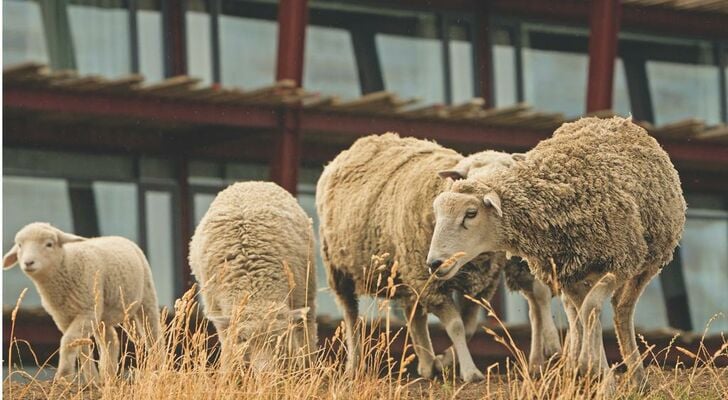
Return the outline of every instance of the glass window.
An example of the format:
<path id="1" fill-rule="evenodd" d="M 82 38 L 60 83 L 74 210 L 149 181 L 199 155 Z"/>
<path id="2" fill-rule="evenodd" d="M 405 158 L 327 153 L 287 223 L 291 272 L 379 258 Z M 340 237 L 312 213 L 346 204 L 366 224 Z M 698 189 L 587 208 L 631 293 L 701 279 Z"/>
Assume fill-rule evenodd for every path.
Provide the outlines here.
<path id="1" fill-rule="evenodd" d="M 100 0 L 88 1 L 77 0 L 67 6 L 75 55 L 76 67 L 80 74 L 99 74 L 113 77 L 128 74 L 130 70 L 129 28 L 128 11 L 122 0 Z"/>
<path id="2" fill-rule="evenodd" d="M 193 214 L 194 212 L 194 222 L 195 226 L 197 226 L 209 208 L 211 204 L 214 200 L 217 194 L 209 193 L 195 193 L 193 197 L 194 207 Z"/>
<path id="3" fill-rule="evenodd" d="M 452 103 L 456 104 L 466 102 L 474 97 L 474 76 L 473 65 L 474 65 L 472 44 L 469 39 L 468 27 L 464 25 L 451 25 L 449 35 L 450 68 L 451 94 Z"/>
<path id="4" fill-rule="evenodd" d="M 720 123 L 720 89 L 718 83 L 718 66 L 702 65 L 660 61 L 648 61 L 646 66 L 649 79 L 649 86 L 654 110 L 655 124 L 661 125 L 689 118 L 701 119 L 710 124 Z"/>
<path id="5" fill-rule="evenodd" d="M 443 76 L 442 45 L 439 39 L 431 38 L 412 37 L 386 34 L 376 34 L 376 42 L 382 67 L 385 88 L 404 98 L 419 98 L 425 103 L 443 103 L 445 99 L 444 94 Z"/>
<path id="6" fill-rule="evenodd" d="M 588 68 L 588 56 L 584 54 L 528 48 L 523 48 L 523 63 L 524 95 L 527 102 L 539 110 L 564 113 L 567 117 L 583 115 L 585 108 L 587 74 Z"/>
<path id="7" fill-rule="evenodd" d="M 159 81 L 164 79 L 164 70 L 163 55 L 164 53 L 162 31 L 162 19 L 159 5 L 157 1 L 141 1 L 137 13 L 138 38 L 139 54 L 139 65 L 140 73 L 144 76 L 147 81 Z"/>
<path id="8" fill-rule="evenodd" d="M 722 312 L 724 317 L 716 319 L 709 327 L 709 333 L 718 333 L 728 331 L 728 301 L 726 300 L 725 289 L 728 285 L 728 212 L 724 210 L 695 209 L 691 208 L 688 213 L 688 217 L 681 245 L 683 261 L 683 268 L 693 328 L 696 332 L 702 332 L 708 322 L 715 314 Z"/>
<path id="9" fill-rule="evenodd" d="M 13 246 L 15 234 L 28 223 L 37 221 L 48 222 L 60 229 L 69 232 L 74 232 L 67 181 L 63 179 L 37 178 L 10 176 L 5 175 L 3 181 L 3 255 Z M 3 305 L 13 307 L 24 287 L 29 289 L 22 303 L 22 307 L 40 307 L 40 298 L 34 286 L 30 280 L 18 267 L 3 272 Z"/>
<path id="10" fill-rule="evenodd" d="M 175 289 L 176 278 L 178 274 L 175 268 L 175 254 L 174 250 L 175 234 L 173 219 L 173 195 L 167 191 L 150 190 L 145 193 L 147 250 L 146 254 L 151 266 L 160 306 L 172 307 L 176 296 Z"/>
<path id="11" fill-rule="evenodd" d="M 515 60 L 516 53 L 511 40 L 510 36 L 507 31 L 499 30 L 494 34 L 493 56 L 495 103 L 496 107 L 503 107 L 517 103 L 517 77 L 516 70 L 517 68 Z"/>
<path id="12" fill-rule="evenodd" d="M 100 234 L 104 236 L 111 235 L 121 236 L 138 243 L 137 185 L 133 183 L 109 182 L 93 182 L 92 186 L 97 212 Z"/>
<path id="13" fill-rule="evenodd" d="M 27 1 L 11 0 L 3 2 L 3 66 L 9 66 L 32 61 L 42 63 L 48 63 L 49 61 L 39 3 L 33 1 Z"/>
<path id="14" fill-rule="evenodd" d="M 629 115 L 631 112 L 631 105 L 629 97 L 629 91 L 626 79 L 624 64 L 621 58 L 616 59 L 613 93 L 613 109 L 618 115 L 625 116 Z"/>
<path id="15" fill-rule="evenodd" d="M 207 11 L 203 0 L 195 0 L 189 2 L 186 13 L 187 64 L 189 75 L 201 79 L 203 83 L 210 84 L 213 80 L 212 50 L 211 45 L 211 16 Z"/>
<path id="16" fill-rule="evenodd" d="M 227 86 L 236 86 L 248 89 L 269 85 L 275 81 L 277 45 L 277 23 L 273 20 L 257 19 L 235 15 L 222 14 L 219 19 L 221 63 L 221 81 Z"/>
<path id="17" fill-rule="evenodd" d="M 350 33 L 346 30 L 333 28 L 308 25 L 306 33 L 304 79 L 304 87 L 309 90 L 318 91 L 327 95 L 336 95 L 342 98 L 354 98 L 361 95 L 361 91 Z"/>

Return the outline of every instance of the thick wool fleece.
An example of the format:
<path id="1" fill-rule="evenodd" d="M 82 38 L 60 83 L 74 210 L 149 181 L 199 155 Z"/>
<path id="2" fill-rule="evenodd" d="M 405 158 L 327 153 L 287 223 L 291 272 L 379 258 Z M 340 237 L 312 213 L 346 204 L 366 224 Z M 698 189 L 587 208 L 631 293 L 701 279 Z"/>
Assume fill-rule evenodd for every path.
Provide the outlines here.
<path id="1" fill-rule="evenodd" d="M 356 294 L 386 294 L 381 289 L 386 285 L 392 264 L 396 260 L 399 265 L 396 283 L 405 283 L 396 292 L 396 297 L 414 296 L 411 288 L 422 294 L 420 301 L 424 306 L 441 304 L 454 288 L 466 289 L 462 281 L 448 283 L 431 279 L 425 262 L 434 226 L 432 202 L 451 183 L 436 176 L 439 171 L 452 169 L 463 157 L 455 151 L 444 148 L 435 143 L 412 138 L 401 138 L 393 132 L 381 135 L 374 135 L 359 139 L 347 150 L 341 153 L 327 166 L 318 182 L 316 204 L 321 223 L 320 227 L 322 254 L 331 286 L 338 275 L 342 273 L 351 276 L 356 284 Z M 466 293 L 477 295 L 490 288 L 499 277 L 500 267 L 486 258 L 481 264 L 469 267 L 481 271 L 470 276 L 480 276 L 468 284 Z M 391 254 L 385 271 L 371 271 L 372 255 Z M 377 280 L 382 283 L 376 288 Z"/>
<path id="2" fill-rule="evenodd" d="M 551 138 L 543 141 L 526 154 L 526 160 L 509 169 L 478 180 L 458 181 L 453 186 L 452 191 L 482 195 L 494 191 L 500 196 L 503 215 L 499 222 L 500 230 L 497 234 L 503 248 L 526 258 L 533 273 L 544 282 L 552 281 L 554 262 L 557 281 L 562 285 L 576 282 L 591 272 L 611 272 L 620 280 L 629 278 L 642 271 L 650 270 L 655 272 L 670 261 L 683 231 L 686 207 L 677 173 L 664 150 L 644 129 L 627 119 L 616 117 L 609 119 L 587 118 L 562 125 Z"/>
<path id="3" fill-rule="evenodd" d="M 189 259 L 192 271 L 200 285 L 206 314 L 210 316 L 231 318 L 242 303 L 247 302 L 240 316 L 242 320 L 251 319 L 258 320 L 262 317 L 254 314 L 278 306 L 293 309 L 310 307 L 307 316 L 312 338 L 315 342 L 315 303 L 316 287 L 312 225 L 311 221 L 294 197 L 276 184 L 268 182 L 244 182 L 233 184 L 219 193 L 198 226 L 190 243 L 190 254 Z"/>

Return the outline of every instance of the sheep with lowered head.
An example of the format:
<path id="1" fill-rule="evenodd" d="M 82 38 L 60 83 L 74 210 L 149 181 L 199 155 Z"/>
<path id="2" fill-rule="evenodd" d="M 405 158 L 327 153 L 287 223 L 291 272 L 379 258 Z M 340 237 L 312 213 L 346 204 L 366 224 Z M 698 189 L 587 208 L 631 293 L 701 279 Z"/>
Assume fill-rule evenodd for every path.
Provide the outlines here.
<path id="1" fill-rule="evenodd" d="M 219 193 L 197 227 L 190 244 L 189 259 L 192 271 L 199 284 L 206 316 L 214 324 L 220 339 L 223 366 L 228 366 L 239 348 L 242 352 L 241 356 L 255 367 L 259 367 L 272 360 L 274 353 L 280 350 L 291 356 L 306 356 L 316 348 L 317 336 L 314 301 L 316 293 L 312 222 L 293 196 L 276 184 L 269 182 L 245 182 L 233 184 Z M 279 340 L 286 340 L 286 346 L 279 346 Z"/>
<path id="2" fill-rule="evenodd" d="M 643 383 L 644 371 L 635 338 L 633 316 L 636 303 L 648 282 L 670 261 L 683 231 L 686 207 L 677 173 L 665 152 L 647 132 L 629 119 L 616 117 L 609 119 L 587 118 L 563 125 L 548 139 L 543 141 L 526 154 L 526 159 L 509 168 L 490 175 L 456 182 L 434 201 L 436 224 L 427 263 L 436 264 L 462 251 L 467 255 L 449 264 L 442 273 L 452 275 L 470 259 L 484 252 L 506 251 L 527 259 L 529 267 L 539 280 L 561 288 L 570 328 L 567 354 L 583 374 L 592 371 L 607 372 L 608 366 L 604 354 L 599 316 L 604 299 L 611 298 L 615 312 L 614 324 L 622 355 L 636 382 Z"/>
<path id="3" fill-rule="evenodd" d="M 399 266 L 394 282 L 399 285 L 394 295 L 413 318 L 410 328 L 415 351 L 419 360 L 418 371 L 421 376 L 428 378 L 451 362 L 451 351 L 446 351 L 442 358 L 435 358 L 427 327 L 427 312 L 433 312 L 442 321 L 453 343 L 463 379 L 468 382 L 482 379 L 482 375 L 475 366 L 467 348 L 467 340 L 477 329 L 478 308 L 471 302 L 462 300 L 464 294 L 490 299 L 498 282 L 505 254 L 482 255 L 478 260 L 471 262 L 461 275 L 450 282 L 433 279 L 424 262 L 433 227 L 432 200 L 453 182 L 439 179 L 434 174 L 458 179 L 468 175 L 510 166 L 515 160 L 508 154 L 488 151 L 464 158 L 455 151 L 443 148 L 435 143 L 389 133 L 360 138 L 326 167 L 318 182 L 316 204 L 321 223 L 322 254 L 328 273 L 329 283 L 344 313 L 348 353 L 347 370 L 351 371 L 358 365 L 359 339 L 355 326 L 358 318 L 358 296 L 363 294 L 382 295 L 395 261 Z M 392 255 L 384 271 L 370 271 L 372 255 L 386 253 Z M 458 291 L 462 308 L 458 309 L 452 297 L 453 291 Z"/>
<path id="4" fill-rule="evenodd" d="M 57 377 L 68 377 L 74 375 L 79 355 L 90 357 L 88 346 L 77 346 L 81 340 L 93 336 L 98 346 L 102 376 L 107 377 L 116 372 L 119 355 L 119 343 L 115 328 L 127 318 L 133 320 L 150 345 L 159 337 L 160 321 L 157 297 L 148 261 L 139 247 L 130 240 L 120 237 L 107 237 L 85 238 L 64 232 L 47 223 L 36 222 L 25 226 L 16 234 L 14 247 L 4 256 L 3 264 L 6 269 L 18 264 L 35 285 L 40 295 L 43 307 L 51 316 L 62 333 Z M 82 361 L 84 379 L 94 379 L 97 373 L 93 363 Z"/>

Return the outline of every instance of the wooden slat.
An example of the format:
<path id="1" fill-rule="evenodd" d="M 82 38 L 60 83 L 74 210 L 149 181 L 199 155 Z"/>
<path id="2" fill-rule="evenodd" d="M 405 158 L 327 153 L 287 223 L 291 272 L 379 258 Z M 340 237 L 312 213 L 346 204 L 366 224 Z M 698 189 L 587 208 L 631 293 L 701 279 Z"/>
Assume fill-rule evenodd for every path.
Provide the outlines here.
<path id="1" fill-rule="evenodd" d="M 724 143 L 728 144 L 728 125 L 721 125 L 702 132 L 696 135 L 695 138 L 699 140 L 705 140 L 707 141 Z"/>
<path id="2" fill-rule="evenodd" d="M 200 82 L 200 79 L 187 76 L 177 76 L 164 80 L 164 81 L 139 88 L 138 92 L 148 95 L 171 96 L 179 96 L 193 88 Z"/>
<path id="3" fill-rule="evenodd" d="M 686 119 L 658 127 L 651 132 L 654 135 L 658 137 L 670 139 L 686 139 L 694 137 L 705 129 L 705 125 L 703 121 L 692 119 Z"/>

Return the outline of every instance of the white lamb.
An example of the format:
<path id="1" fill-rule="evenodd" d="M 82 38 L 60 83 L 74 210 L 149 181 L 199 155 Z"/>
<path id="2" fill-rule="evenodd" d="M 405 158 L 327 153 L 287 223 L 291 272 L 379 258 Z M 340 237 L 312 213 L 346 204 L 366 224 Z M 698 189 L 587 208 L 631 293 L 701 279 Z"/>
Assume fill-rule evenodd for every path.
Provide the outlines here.
<path id="1" fill-rule="evenodd" d="M 99 365 L 103 376 L 107 377 L 116 373 L 119 355 L 119 343 L 115 328 L 127 319 L 134 321 L 149 346 L 159 337 L 160 323 L 157 297 L 148 261 L 139 247 L 130 240 L 120 237 L 108 237 L 86 238 L 64 232 L 47 223 L 36 222 L 26 225 L 16 234 L 15 244 L 3 259 L 3 268 L 8 269 L 18 264 L 35 285 L 41 297 L 42 304 L 63 334 L 61 341 L 59 365 L 56 377 L 74 377 L 79 354 L 90 358 L 90 348 L 82 345 L 84 340 L 94 335 L 99 351 Z M 82 378 L 93 380 L 99 376 L 93 363 L 82 361 Z"/>
<path id="2" fill-rule="evenodd" d="M 200 286 L 206 315 L 215 325 L 222 347 L 222 365 L 227 368 L 238 352 L 256 368 L 267 364 L 280 349 L 288 355 L 307 357 L 316 345 L 315 297 L 316 293 L 312 222 L 294 198 L 285 190 L 271 182 L 245 182 L 233 184 L 219 193 L 198 226 L 190 243 L 190 266 Z M 284 337 L 291 341 L 288 347 L 278 346 Z"/>

